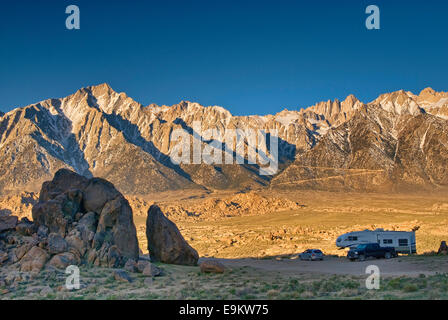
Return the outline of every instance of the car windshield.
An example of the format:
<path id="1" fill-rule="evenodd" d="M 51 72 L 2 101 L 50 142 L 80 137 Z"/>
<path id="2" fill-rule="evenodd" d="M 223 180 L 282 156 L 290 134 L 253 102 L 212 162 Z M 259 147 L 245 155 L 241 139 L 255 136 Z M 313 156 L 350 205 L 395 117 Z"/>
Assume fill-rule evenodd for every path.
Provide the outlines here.
<path id="1" fill-rule="evenodd" d="M 367 246 L 367 244 L 361 244 L 357 246 L 357 249 L 365 249 Z"/>

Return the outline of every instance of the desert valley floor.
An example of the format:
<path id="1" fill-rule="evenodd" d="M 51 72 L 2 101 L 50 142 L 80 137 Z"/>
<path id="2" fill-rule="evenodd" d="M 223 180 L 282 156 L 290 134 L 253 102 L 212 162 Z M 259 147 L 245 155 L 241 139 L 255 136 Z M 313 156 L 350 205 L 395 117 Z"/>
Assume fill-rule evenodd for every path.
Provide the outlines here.
<path id="1" fill-rule="evenodd" d="M 448 230 L 448 199 L 445 193 L 386 194 L 364 193 L 342 193 L 314 191 L 283 191 L 262 190 L 248 193 L 246 198 L 239 203 L 231 192 L 206 194 L 192 193 L 157 194 L 142 203 L 155 201 L 169 212 L 173 206 L 203 209 L 204 203 L 218 199 L 231 199 L 225 203 L 218 204 L 226 208 L 233 205 L 240 208 L 245 206 L 244 201 L 249 202 L 249 206 L 255 206 L 265 198 L 273 197 L 282 203 L 289 201 L 298 205 L 292 210 L 279 207 L 276 212 L 270 212 L 263 207 L 257 213 L 257 208 L 251 209 L 248 214 L 238 213 L 231 217 L 204 213 L 199 217 L 177 214 L 167 214 L 178 226 L 186 239 L 199 253 L 201 257 L 232 258 L 261 258 L 287 256 L 299 253 L 308 248 L 320 248 L 327 254 L 344 256 L 347 252 L 336 248 L 335 241 L 338 236 L 347 232 L 368 229 L 382 228 L 389 230 L 410 231 L 416 227 L 420 227 L 416 233 L 418 254 L 437 251 L 442 240 L 447 240 Z M 140 246 L 145 251 L 144 227 L 146 216 L 144 210 L 134 209 L 134 220 L 138 231 Z"/>
<path id="2" fill-rule="evenodd" d="M 363 193 L 337 193 L 318 191 L 275 191 L 265 189 L 246 193 L 189 191 L 161 193 L 156 193 L 148 197 L 126 196 L 133 208 L 140 248 L 143 254 L 147 253 L 146 247 L 145 226 L 147 208 L 155 201 L 164 210 L 165 214 L 176 223 L 184 237 L 199 253 L 201 259 L 217 258 L 229 269 L 223 274 L 202 274 L 198 268 L 159 264 L 164 276 L 149 280 L 140 275 L 134 275 L 133 283 L 116 282 L 111 275 L 111 270 L 92 267 L 81 268 L 83 288 L 75 292 L 69 292 L 63 288 L 65 273 L 43 272 L 36 278 L 23 280 L 15 290 L 6 289 L 2 290 L 2 299 L 38 298 L 63 299 L 169 299 L 189 298 L 194 299 L 259 299 L 340 299 L 398 298 L 413 299 L 427 298 L 434 299 L 448 299 L 448 257 L 435 255 L 441 241 L 448 239 L 448 201 L 445 193 L 385 194 Z M 417 228 L 417 255 L 399 257 L 395 259 L 358 262 L 350 262 L 344 257 L 347 251 L 336 248 L 335 241 L 338 235 L 351 231 L 378 228 L 393 230 L 410 230 Z M 380 267 L 383 277 L 381 290 L 366 290 L 364 283 L 366 266 L 373 263 Z M 321 248 L 327 256 L 324 261 L 309 262 L 298 259 L 298 254 L 308 248 Z"/>

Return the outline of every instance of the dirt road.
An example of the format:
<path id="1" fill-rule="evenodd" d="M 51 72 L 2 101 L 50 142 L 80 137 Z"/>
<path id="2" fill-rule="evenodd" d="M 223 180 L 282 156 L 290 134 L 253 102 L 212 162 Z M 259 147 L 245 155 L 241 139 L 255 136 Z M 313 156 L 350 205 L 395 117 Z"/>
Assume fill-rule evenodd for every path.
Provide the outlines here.
<path id="1" fill-rule="evenodd" d="M 328 257 L 322 261 L 302 261 L 299 259 L 284 259 L 280 260 L 272 259 L 218 259 L 225 265 L 229 267 L 242 267 L 247 266 L 266 271 L 277 272 L 284 274 L 302 274 L 311 273 L 322 274 L 351 275 L 355 276 L 360 275 L 365 275 L 367 266 L 372 265 L 378 266 L 382 275 L 387 276 L 417 276 L 421 274 L 429 275 L 448 272 L 448 257 L 401 257 L 389 260 L 381 259 L 375 259 L 362 262 L 352 262 L 344 258 L 334 257 Z"/>

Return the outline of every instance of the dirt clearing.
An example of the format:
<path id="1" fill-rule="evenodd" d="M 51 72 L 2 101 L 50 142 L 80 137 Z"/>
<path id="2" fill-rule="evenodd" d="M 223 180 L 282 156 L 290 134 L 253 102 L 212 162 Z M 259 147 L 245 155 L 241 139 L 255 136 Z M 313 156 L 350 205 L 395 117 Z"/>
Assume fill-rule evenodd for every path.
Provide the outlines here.
<path id="1" fill-rule="evenodd" d="M 271 272 L 278 272 L 287 275 L 315 274 L 338 275 L 348 275 L 357 276 L 366 275 L 366 268 L 370 265 L 375 265 L 379 267 L 382 276 L 418 276 L 422 274 L 429 275 L 434 275 L 437 273 L 448 273 L 448 257 L 425 257 L 423 256 L 409 257 L 405 256 L 387 260 L 383 259 L 373 259 L 362 262 L 352 262 L 347 259 L 339 257 L 327 257 L 322 261 L 303 261 L 297 258 L 282 258 L 281 260 L 271 259 L 219 259 L 223 264 L 230 268 L 251 267 L 260 270 Z"/>

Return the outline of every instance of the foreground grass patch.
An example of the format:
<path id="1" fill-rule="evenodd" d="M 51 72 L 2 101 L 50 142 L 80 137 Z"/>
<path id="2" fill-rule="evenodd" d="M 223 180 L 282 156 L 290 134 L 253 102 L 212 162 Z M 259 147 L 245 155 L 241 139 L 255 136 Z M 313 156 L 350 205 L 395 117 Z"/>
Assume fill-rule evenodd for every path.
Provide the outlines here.
<path id="1" fill-rule="evenodd" d="M 388 277 L 381 280 L 380 290 L 366 290 L 365 285 L 365 278 L 360 276 L 298 275 L 290 276 L 274 272 L 266 272 L 248 267 L 236 268 L 223 274 L 201 274 L 198 267 L 187 267 L 167 265 L 160 265 L 164 270 L 164 276 L 154 278 L 149 282 L 145 282 L 145 278 L 137 274 L 132 274 L 134 281 L 130 283 L 117 282 L 110 275 L 112 270 L 90 268 L 83 270 L 81 279 L 82 289 L 75 291 L 68 291 L 64 288 L 65 278 L 63 274 L 42 274 L 28 281 L 19 284 L 0 296 L 1 299 L 46 299 L 89 300 L 94 299 L 105 300 L 188 299 L 203 300 L 208 299 L 286 299 L 290 300 L 311 299 L 448 299 L 448 274 L 438 274 L 430 276 L 421 275 L 416 277 Z M 49 286 L 53 291 L 43 296 L 29 289 L 40 286 Z"/>

